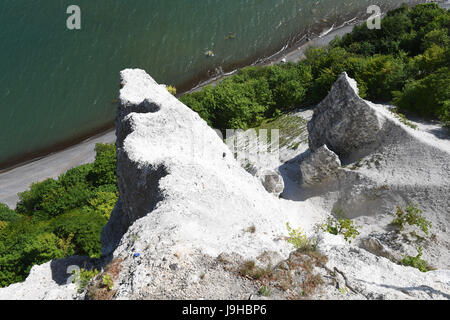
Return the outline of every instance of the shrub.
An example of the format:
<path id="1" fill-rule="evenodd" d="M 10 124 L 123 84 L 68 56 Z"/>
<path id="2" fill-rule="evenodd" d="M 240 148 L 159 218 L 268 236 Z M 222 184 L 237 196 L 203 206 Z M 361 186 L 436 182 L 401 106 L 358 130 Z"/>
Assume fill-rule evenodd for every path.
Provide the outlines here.
<path id="1" fill-rule="evenodd" d="M 289 236 L 286 241 L 291 244 L 297 249 L 299 249 L 307 247 L 311 244 L 310 243 L 306 235 L 301 227 L 297 229 L 292 229 L 289 223 L 288 221 L 286 224 Z"/>
<path id="2" fill-rule="evenodd" d="M 286 110 L 292 109 L 294 107 L 301 106 L 305 99 L 307 90 L 310 86 L 312 79 L 311 67 L 302 63 L 297 64 L 289 63 L 281 66 L 277 65 L 273 66 L 270 70 L 268 81 L 274 97 L 275 104 L 279 109 Z"/>
<path id="3" fill-rule="evenodd" d="M 108 274 L 104 274 L 102 278 L 102 283 L 103 287 L 110 291 L 113 289 L 114 283 L 110 275 Z"/>
<path id="4" fill-rule="evenodd" d="M 447 64 L 447 66 L 449 61 L 450 47 L 445 48 L 433 45 L 423 53 L 416 56 L 411 60 L 412 64 L 411 68 L 414 73 L 411 75 L 416 79 L 422 79 L 427 76 L 431 74 L 443 66 Z"/>
<path id="5" fill-rule="evenodd" d="M 433 30 L 446 30 L 448 22 L 448 11 L 440 8 L 435 4 L 420 4 L 411 9 L 405 5 L 395 10 L 390 11 L 382 20 L 381 30 L 369 30 L 366 24 L 356 26 L 352 32 L 343 36 L 340 41 L 334 41 L 340 46 L 348 50 L 353 53 L 368 56 L 369 53 L 390 54 L 397 55 L 400 51 L 404 51 L 410 56 L 416 55 L 427 49 L 431 43 L 446 44 L 445 32 Z"/>
<path id="6" fill-rule="evenodd" d="M 259 291 L 259 294 L 262 296 L 269 297 L 271 294 L 271 290 L 270 288 L 266 286 L 262 286 Z"/>
<path id="7" fill-rule="evenodd" d="M 415 206 L 411 203 L 406 207 L 405 211 L 398 205 L 395 217 L 392 223 L 398 227 L 401 232 L 404 228 L 406 223 L 412 226 L 416 226 L 420 228 L 428 236 L 429 230 L 432 226 L 431 222 L 427 220 L 423 215 L 423 211 L 419 209 L 417 205 Z"/>
<path id="8" fill-rule="evenodd" d="M 113 144 L 97 144 L 96 149 L 97 155 L 94 163 L 80 166 L 69 170 L 57 179 L 48 179 L 31 185 L 30 189 L 20 194 L 18 204 L 15 212 L 4 205 L 0 205 L 0 221 L 7 220 L 1 223 L 0 234 L 0 286 L 5 286 L 25 279 L 33 265 L 75 254 L 80 255 L 87 255 L 94 258 L 99 257 L 101 253 L 100 233 L 108 218 L 117 200 L 117 186 L 115 172 L 115 149 Z"/>
<path id="9" fill-rule="evenodd" d="M 8 222 L 0 220 L 0 230 L 4 228 L 8 225 Z"/>
<path id="10" fill-rule="evenodd" d="M 422 272 L 427 272 L 431 270 L 433 270 L 432 269 L 425 260 L 421 259 L 423 252 L 423 251 L 422 247 L 419 247 L 418 251 L 418 255 L 414 257 L 415 256 L 407 256 L 401 260 L 400 264 L 406 266 L 410 266 L 418 269 Z"/>
<path id="11" fill-rule="evenodd" d="M 37 264 L 41 264 L 54 259 L 62 258 L 75 253 L 70 233 L 64 237 L 57 237 L 52 231 L 47 222 L 41 222 L 35 223 L 28 219 L 21 219 L 10 223 L 0 231 L 0 287 L 6 286 L 12 283 L 25 280 L 25 279 L 33 265 Z"/>
<path id="12" fill-rule="evenodd" d="M 2 203 L 0 203 L 0 221 L 8 222 L 17 221 L 20 217 L 16 212 L 12 210 L 6 205 Z"/>
<path id="13" fill-rule="evenodd" d="M 95 196 L 88 200 L 88 205 L 83 208 L 83 211 L 87 213 L 94 213 L 99 214 L 108 220 L 112 211 L 113 210 L 118 199 L 118 191 L 111 192 L 98 190 L 94 195 Z"/>
<path id="14" fill-rule="evenodd" d="M 167 86 L 166 87 L 167 91 L 170 93 L 175 96 L 177 94 L 177 90 L 176 87 L 169 85 Z"/>
<path id="15" fill-rule="evenodd" d="M 207 122 L 209 126 L 214 127 L 215 123 L 216 104 L 214 95 L 214 91 L 213 86 L 209 85 L 205 87 L 200 91 L 187 94 L 183 95 L 179 100 L 196 112 Z"/>
<path id="16" fill-rule="evenodd" d="M 440 118 L 446 125 L 450 120 L 449 116 L 450 110 L 450 86 L 447 85 L 450 83 L 450 68 L 446 67 L 439 69 L 423 79 L 419 80 L 415 80 L 408 82 L 402 92 L 396 92 L 394 95 L 394 104 L 404 110 L 408 110 L 423 116 L 432 116 Z"/>
<path id="17" fill-rule="evenodd" d="M 80 184 L 67 188 L 67 189 L 59 183 L 59 185 L 47 191 L 43 196 L 40 205 L 41 210 L 46 213 L 51 217 L 55 217 L 64 213 L 68 211 L 79 207 L 87 203 L 88 199 L 92 198 L 92 192 L 89 188 L 84 185 Z"/>
<path id="18" fill-rule="evenodd" d="M 342 209 L 335 209 L 335 213 L 339 218 L 335 218 L 331 216 L 327 218 L 326 222 L 319 227 L 324 231 L 334 235 L 343 235 L 345 240 L 351 243 L 351 239 L 355 239 L 360 233 L 357 227 L 352 220 L 344 218 L 346 217 Z"/>
<path id="19" fill-rule="evenodd" d="M 73 234 L 72 242 L 74 247 L 74 254 L 88 256 L 95 258 L 101 257 L 101 249 L 100 234 L 102 229 L 108 220 L 103 216 L 98 213 L 93 213 L 87 214 L 78 209 L 75 210 L 62 215 L 54 219 L 50 222 L 50 226 L 55 235 L 61 238 L 66 238 Z"/>
<path id="20" fill-rule="evenodd" d="M 272 99 L 272 95 L 267 81 L 261 81 L 253 79 L 243 83 L 239 83 L 226 79 L 219 84 L 215 89 L 216 112 L 215 121 L 215 127 L 223 129 L 227 128 L 244 129 L 260 123 L 264 117 L 264 115 L 269 109 L 273 103 Z"/>
<path id="21" fill-rule="evenodd" d="M 331 87 L 341 73 L 348 70 L 346 63 L 351 56 L 352 55 L 343 48 L 337 47 L 336 48 L 326 49 L 322 48 L 316 49 L 313 48 L 306 50 L 305 54 L 307 58 L 305 63 L 311 67 L 311 70 L 314 80 L 309 92 L 308 102 L 313 103 L 317 103 L 326 97 Z"/>
<path id="22" fill-rule="evenodd" d="M 255 280 L 270 279 L 272 276 L 272 267 L 269 263 L 266 268 L 262 268 L 255 265 L 257 264 L 252 260 L 248 260 L 244 262 L 240 268 L 239 273 L 242 276 Z"/>
<path id="23" fill-rule="evenodd" d="M 97 269 L 91 270 L 80 268 L 82 269 L 76 270 L 75 269 L 72 273 L 74 276 L 72 282 L 76 284 L 78 288 L 78 292 L 81 293 L 85 290 L 92 278 L 93 278 L 99 274 L 97 273 L 99 273 Z"/>
<path id="24" fill-rule="evenodd" d="M 87 179 L 93 186 L 97 187 L 103 185 L 117 185 L 116 172 L 116 150 L 114 144 L 104 144 L 98 143 L 95 148 L 96 154 L 96 158 L 91 171 L 90 172 L 87 177 Z"/>
<path id="25" fill-rule="evenodd" d="M 425 51 L 429 49 L 434 46 L 437 46 L 443 48 L 447 47 L 450 43 L 450 40 L 448 35 L 448 31 L 445 29 L 435 29 L 426 34 L 423 40 L 422 45 L 422 50 Z"/>
<path id="26" fill-rule="evenodd" d="M 389 55 L 385 56 L 381 55 L 376 55 L 369 58 L 364 62 L 363 68 L 355 73 L 355 78 L 357 79 L 359 87 L 363 87 L 360 93 L 360 95 L 373 101 L 379 100 L 386 101 L 390 101 L 392 98 L 392 91 L 401 90 L 406 79 L 407 78 L 404 64 L 402 60 Z"/>
<path id="27" fill-rule="evenodd" d="M 91 162 L 90 164 L 81 165 L 71 169 L 59 176 L 58 181 L 60 185 L 67 189 L 73 188 L 73 187 L 81 185 L 88 189 L 88 184 L 87 177 L 92 170 L 94 166 Z"/>
<path id="28" fill-rule="evenodd" d="M 32 184 L 29 190 L 23 192 L 18 194 L 19 200 L 16 207 L 16 210 L 18 213 L 31 215 L 34 212 L 43 210 L 42 205 L 43 197 L 52 190 L 58 188 L 59 186 L 56 180 L 52 179 L 46 179 L 46 180 Z"/>
<path id="29" fill-rule="evenodd" d="M 26 244 L 23 250 L 22 262 L 28 266 L 38 265 L 54 259 L 64 258 L 68 255 L 73 255 L 74 253 L 73 247 L 70 244 L 70 234 L 67 241 L 61 241 L 55 234 L 48 232 L 39 234 L 32 238 Z"/>

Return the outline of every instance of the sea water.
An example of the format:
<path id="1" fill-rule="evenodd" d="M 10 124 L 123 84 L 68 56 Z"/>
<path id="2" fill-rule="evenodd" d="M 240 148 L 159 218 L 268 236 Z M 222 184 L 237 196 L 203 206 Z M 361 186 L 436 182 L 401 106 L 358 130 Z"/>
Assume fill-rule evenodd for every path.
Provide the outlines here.
<path id="1" fill-rule="evenodd" d="M 249 64 L 275 53 L 308 33 L 313 35 L 364 14 L 373 1 L 366 0 L 2 0 L 0 12 L 0 169 L 43 151 L 51 151 L 52 146 L 86 135 L 113 123 L 119 86 L 119 71 L 125 68 L 143 68 L 158 82 L 174 85 L 180 90 L 187 89 L 207 78 Z M 67 9 L 71 4 L 80 7 L 81 30 L 67 29 Z M 378 0 L 376 4 L 386 10 L 397 6 L 406 0 Z"/>

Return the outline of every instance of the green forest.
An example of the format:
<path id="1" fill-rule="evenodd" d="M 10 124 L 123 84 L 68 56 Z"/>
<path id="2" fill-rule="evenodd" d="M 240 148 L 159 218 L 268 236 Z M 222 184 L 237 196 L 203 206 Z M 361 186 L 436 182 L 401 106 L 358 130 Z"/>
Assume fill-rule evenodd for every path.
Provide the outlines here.
<path id="1" fill-rule="evenodd" d="M 315 105 L 324 98 L 339 75 L 344 71 L 357 80 L 361 96 L 374 102 L 388 102 L 397 106 L 401 112 L 414 114 L 431 119 L 438 119 L 450 127 L 450 51 L 449 41 L 450 13 L 435 4 L 422 4 L 411 9 L 405 5 L 398 9 L 390 12 L 383 18 L 380 30 L 369 30 L 365 24 L 358 26 L 350 33 L 341 38 L 336 38 L 327 48 L 311 48 L 306 53 L 306 59 L 300 62 L 266 67 L 248 67 L 225 79 L 215 86 L 207 86 L 200 91 L 182 96 L 180 100 L 203 117 L 213 128 L 248 128 L 258 126 L 263 120 L 276 117 L 299 107 Z M 97 258 L 101 255 L 100 232 L 108 220 L 118 198 L 115 146 L 110 144 L 97 144 L 95 162 L 71 169 L 59 177 L 32 184 L 29 190 L 19 194 L 19 201 L 14 211 L 0 202 L 0 287 L 25 280 L 33 265 L 72 255 L 81 255 Z"/>
<path id="2" fill-rule="evenodd" d="M 60 176 L 57 180 L 51 179 L 32 184 L 29 190 L 19 194 L 19 201 L 14 211 L 10 209 L 4 204 L 0 204 L 0 287 L 24 280 L 33 265 L 44 263 L 48 261 L 73 255 L 89 256 L 96 259 L 101 255 L 100 232 L 108 220 L 117 200 L 118 196 L 116 177 L 116 159 L 115 146 L 111 144 L 96 144 L 96 159 L 94 163 L 79 166 L 68 171 Z"/>
<path id="3" fill-rule="evenodd" d="M 265 119 L 277 116 L 284 112 L 300 107 L 314 106 L 324 98 L 339 75 L 345 71 L 353 78 L 357 80 L 361 97 L 376 102 L 392 103 L 405 113 L 412 113 L 423 117 L 440 120 L 450 126 L 450 74 L 449 70 L 450 52 L 449 39 L 450 13 L 433 3 L 418 5 L 412 9 L 405 5 L 396 10 L 391 11 L 382 19 L 381 29 L 369 30 L 366 24 L 356 26 L 352 32 L 341 38 L 336 38 L 327 48 L 311 48 L 305 53 L 306 59 L 298 63 L 261 67 L 251 67 L 240 70 L 237 74 L 227 78 L 215 86 L 207 86 L 201 91 L 182 96 L 180 100 L 201 115 L 212 127 L 220 129 L 233 128 L 248 128 L 257 126 Z"/>

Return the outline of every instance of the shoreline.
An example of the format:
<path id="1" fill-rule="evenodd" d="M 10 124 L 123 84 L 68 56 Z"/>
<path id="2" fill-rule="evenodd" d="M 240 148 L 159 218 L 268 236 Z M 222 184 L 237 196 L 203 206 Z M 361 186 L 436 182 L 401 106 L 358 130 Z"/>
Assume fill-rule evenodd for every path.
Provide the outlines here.
<path id="1" fill-rule="evenodd" d="M 59 144 L 60 149 L 55 149 L 47 148 L 52 151 L 13 165 L 7 168 L 0 170 L 0 202 L 4 203 L 14 210 L 18 200 L 17 194 L 28 189 L 32 183 L 42 181 L 49 178 L 56 178 L 63 173 L 74 167 L 91 162 L 95 161 L 95 152 L 94 148 L 96 143 L 114 143 L 116 139 L 114 125 L 110 125 L 106 130 L 96 130 L 96 134 L 89 136 L 83 136 L 75 140 Z M 350 25 L 346 25 L 340 28 L 333 29 L 325 35 L 305 41 L 305 40 L 298 42 L 294 45 L 276 53 L 266 58 L 263 58 L 249 65 L 262 66 L 267 66 L 282 62 L 283 59 L 292 62 L 300 60 L 304 57 L 304 53 L 307 48 L 311 46 L 325 46 L 338 35 L 341 36 L 351 31 L 358 22 L 356 21 Z M 177 97 L 200 89 L 209 84 L 216 83 L 238 71 L 238 70 L 223 74 L 218 77 L 212 78 L 197 85 L 193 88 L 178 95 Z"/>
<path id="2" fill-rule="evenodd" d="M 346 22 L 341 26 L 335 28 L 323 35 L 309 39 L 307 34 L 290 46 L 288 44 L 284 45 L 282 49 L 275 53 L 266 57 L 260 58 L 241 67 L 236 68 L 231 71 L 214 76 L 202 81 L 191 81 L 189 85 L 183 85 L 182 88 L 189 88 L 176 95 L 178 98 L 185 94 L 197 91 L 210 84 L 218 82 L 223 79 L 234 74 L 243 68 L 250 66 L 269 66 L 277 63 L 281 63 L 283 58 L 288 62 L 296 62 L 302 59 L 304 51 L 311 46 L 325 46 L 337 36 L 341 36 L 352 31 L 353 27 L 360 22 L 353 18 L 350 25 Z M 98 128 L 93 129 L 89 132 L 33 152 L 27 153 L 4 162 L 0 164 L 0 178 L 3 173 L 10 171 L 18 167 L 34 162 L 58 152 L 60 152 L 94 138 L 105 135 L 114 130 L 114 123 L 112 122 Z M 230 65 L 238 65 L 241 63 L 233 63 Z M 196 78 L 202 78 L 201 76 Z"/>
<path id="3" fill-rule="evenodd" d="M 95 161 L 95 144 L 100 142 L 105 143 L 115 143 L 115 137 L 114 122 L 101 127 L 93 130 L 91 132 L 32 153 L 17 157 L 15 161 L 8 161 L 6 167 L 0 166 L 0 201 L 14 209 L 18 199 L 17 193 L 27 190 L 32 183 L 41 181 L 50 178 L 55 178 L 73 167 Z M 354 26 L 363 22 L 355 16 L 352 20 L 343 22 L 340 26 L 325 30 L 319 35 L 307 30 L 303 36 L 295 41 L 290 40 L 283 48 L 274 54 L 258 59 L 246 66 L 268 66 L 284 62 L 296 62 L 304 58 L 304 51 L 310 47 L 323 47 L 327 45 L 337 36 L 342 36 L 352 31 Z M 229 76 L 234 74 L 244 66 L 211 78 L 203 82 L 191 83 L 192 88 L 181 93 L 177 97 L 187 93 L 195 92 L 208 85 L 216 83 Z M 448 8 L 450 0 L 439 2 L 440 6 Z M 317 35 L 310 39 L 311 34 Z"/>
<path id="4" fill-rule="evenodd" d="M 244 67 L 235 69 L 235 70 L 221 74 L 217 76 L 213 77 L 178 95 L 177 98 L 181 97 L 182 95 L 198 91 L 210 84 L 215 84 L 228 77 L 238 72 L 240 69 L 251 66 L 271 66 L 277 64 L 291 62 L 297 62 L 305 58 L 304 52 L 311 47 L 325 47 L 337 36 L 341 37 L 346 34 L 351 32 L 355 26 L 362 22 L 358 20 L 353 20 L 351 24 L 344 24 L 343 26 L 337 27 L 322 35 L 310 39 L 307 35 L 295 43 L 292 47 L 284 46 L 282 50 L 268 57 L 260 59 Z"/>

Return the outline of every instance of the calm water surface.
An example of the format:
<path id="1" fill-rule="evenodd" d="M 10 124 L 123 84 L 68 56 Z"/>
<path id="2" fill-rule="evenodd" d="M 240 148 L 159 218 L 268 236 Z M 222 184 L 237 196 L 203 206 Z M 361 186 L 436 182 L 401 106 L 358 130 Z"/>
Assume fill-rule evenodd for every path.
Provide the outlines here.
<path id="1" fill-rule="evenodd" d="M 5 167 L 7 161 L 17 161 L 56 144 L 76 138 L 112 123 L 115 112 L 115 101 L 118 91 L 118 72 L 127 67 L 143 68 L 159 82 L 175 85 L 180 89 L 187 89 L 206 77 L 254 62 L 258 59 L 274 53 L 308 33 L 318 33 L 363 14 L 373 1 L 363 0 L 163 0 L 1 0 L 0 10 L 0 168 Z M 67 7 L 75 3 L 81 7 L 82 30 L 74 31 L 66 29 Z M 383 10 L 400 5 L 405 0 L 376 0 Z M 204 54 L 211 49 L 215 55 L 209 58 Z"/>

